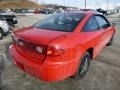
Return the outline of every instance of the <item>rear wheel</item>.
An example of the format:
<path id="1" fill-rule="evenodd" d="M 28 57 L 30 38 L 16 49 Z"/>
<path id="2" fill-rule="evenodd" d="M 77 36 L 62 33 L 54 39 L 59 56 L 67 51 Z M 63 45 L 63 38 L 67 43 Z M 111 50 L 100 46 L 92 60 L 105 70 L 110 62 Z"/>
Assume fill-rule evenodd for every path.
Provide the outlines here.
<path id="1" fill-rule="evenodd" d="M 113 33 L 112 37 L 108 43 L 107 46 L 111 46 L 113 43 L 114 39 L 114 35 Z"/>
<path id="2" fill-rule="evenodd" d="M 90 62 L 90 56 L 89 52 L 87 52 L 82 56 L 80 65 L 79 66 L 75 75 L 74 76 L 75 79 L 80 79 L 84 78 L 84 77 L 86 74 L 89 68 Z"/>
<path id="3" fill-rule="evenodd" d="M 4 31 L 3 33 L 2 29 L 0 29 L 0 40 L 2 40 L 4 35 Z"/>

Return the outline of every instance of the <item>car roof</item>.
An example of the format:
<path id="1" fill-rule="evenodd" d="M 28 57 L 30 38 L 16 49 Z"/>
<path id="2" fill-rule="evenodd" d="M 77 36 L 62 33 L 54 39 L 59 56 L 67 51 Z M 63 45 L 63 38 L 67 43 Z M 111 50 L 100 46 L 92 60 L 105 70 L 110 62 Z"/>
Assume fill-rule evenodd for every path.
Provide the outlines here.
<path id="1" fill-rule="evenodd" d="M 66 12 L 65 10 L 65 13 L 81 13 L 82 15 L 82 13 L 86 15 L 103 15 L 101 13 L 92 11 L 68 11 Z"/>

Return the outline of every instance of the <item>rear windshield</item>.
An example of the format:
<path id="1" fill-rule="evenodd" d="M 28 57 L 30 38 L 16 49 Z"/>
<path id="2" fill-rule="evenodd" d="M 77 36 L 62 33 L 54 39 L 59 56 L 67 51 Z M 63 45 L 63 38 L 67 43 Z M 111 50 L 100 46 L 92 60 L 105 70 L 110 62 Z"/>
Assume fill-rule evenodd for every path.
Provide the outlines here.
<path id="1" fill-rule="evenodd" d="M 81 13 L 56 13 L 58 14 L 54 14 L 50 16 L 49 16 L 45 19 L 44 19 L 41 21 L 40 21 L 32 26 L 32 27 L 37 28 L 51 30 L 57 31 L 61 31 L 70 32 L 74 30 L 74 29 L 83 18 L 85 15 Z"/>

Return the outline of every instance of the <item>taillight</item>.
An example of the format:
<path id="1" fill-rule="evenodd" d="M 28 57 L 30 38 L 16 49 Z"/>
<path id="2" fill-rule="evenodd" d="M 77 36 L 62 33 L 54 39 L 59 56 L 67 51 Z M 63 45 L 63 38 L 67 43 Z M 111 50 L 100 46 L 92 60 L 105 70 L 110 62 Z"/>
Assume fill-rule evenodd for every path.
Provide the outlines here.
<path id="1" fill-rule="evenodd" d="M 60 56 L 64 54 L 65 53 L 64 49 L 53 47 L 48 47 L 47 51 L 47 55 L 50 56 Z"/>

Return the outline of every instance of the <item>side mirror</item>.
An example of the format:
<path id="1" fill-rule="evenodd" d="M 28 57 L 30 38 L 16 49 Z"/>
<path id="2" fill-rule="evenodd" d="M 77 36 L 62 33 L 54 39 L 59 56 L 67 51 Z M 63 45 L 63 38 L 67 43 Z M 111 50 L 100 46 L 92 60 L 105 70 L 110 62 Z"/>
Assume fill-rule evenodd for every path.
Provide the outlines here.
<path id="1" fill-rule="evenodd" d="M 116 24 L 112 22 L 111 21 L 110 26 L 113 26 L 113 28 Z"/>

